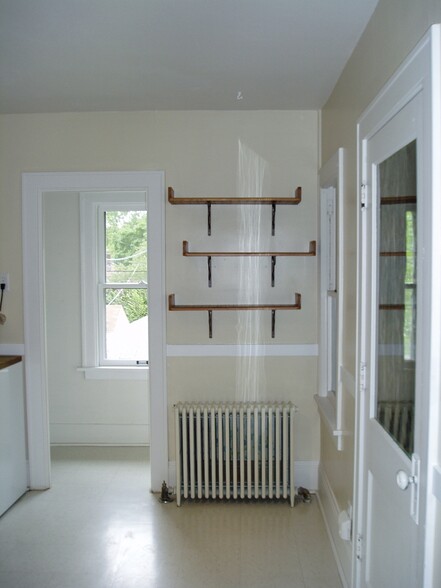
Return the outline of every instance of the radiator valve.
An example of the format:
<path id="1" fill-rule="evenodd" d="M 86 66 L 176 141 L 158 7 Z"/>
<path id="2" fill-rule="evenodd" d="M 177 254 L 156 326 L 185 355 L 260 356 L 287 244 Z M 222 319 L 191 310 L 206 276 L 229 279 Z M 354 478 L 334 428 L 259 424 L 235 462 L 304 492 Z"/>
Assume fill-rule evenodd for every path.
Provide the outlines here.
<path id="1" fill-rule="evenodd" d="M 303 487 L 298 487 L 297 492 L 296 498 L 297 498 L 299 502 L 301 501 L 305 503 L 310 503 L 311 501 L 311 494 L 308 489 L 307 489 Z"/>
<path id="2" fill-rule="evenodd" d="M 164 503 L 168 503 L 173 501 L 174 500 L 169 490 L 165 481 L 163 481 L 161 489 L 161 494 L 159 498 L 159 502 Z"/>

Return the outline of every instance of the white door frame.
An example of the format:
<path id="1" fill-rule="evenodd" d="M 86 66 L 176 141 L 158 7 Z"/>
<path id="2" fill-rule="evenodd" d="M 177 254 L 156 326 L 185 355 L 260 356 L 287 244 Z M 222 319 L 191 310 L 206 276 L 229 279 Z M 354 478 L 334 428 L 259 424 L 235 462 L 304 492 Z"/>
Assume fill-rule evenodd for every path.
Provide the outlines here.
<path id="1" fill-rule="evenodd" d="M 360 210 L 358 217 L 358 230 L 357 331 L 356 467 L 355 486 L 355 512 L 353 540 L 353 586 L 358 587 L 361 581 L 360 574 L 361 567 L 359 558 L 363 558 L 363 542 L 365 531 L 362 527 L 362 518 L 365 489 L 363 485 L 364 457 L 364 412 L 366 408 L 362 392 L 364 376 L 362 363 L 365 352 L 361 330 L 365 309 L 363 305 L 363 293 L 366 287 L 363 257 L 362 206 L 369 206 L 369 201 L 363 201 L 364 170 L 362 158 L 364 144 L 406 104 L 420 91 L 423 96 L 424 155 L 426 167 L 424 180 L 426 196 L 431 209 L 426 222 L 430 243 L 429 251 L 425 251 L 424 264 L 429 270 L 430 282 L 427 286 L 428 298 L 424 311 L 425 338 L 429 341 L 429 351 L 424 361 L 424 385 L 428 390 L 423 413 L 428 416 L 425 441 L 424 469 L 421 473 L 422 489 L 421 502 L 424 506 L 420 523 L 422 528 L 420 556 L 423 560 L 424 578 L 420 578 L 422 587 L 429 588 L 433 587 L 433 577 L 436 498 L 433 482 L 436 473 L 439 429 L 441 371 L 439 361 L 441 350 L 441 271 L 439 267 L 439 252 L 441 248 L 441 204 L 439 196 L 441 187 L 441 171 L 439 163 L 441 156 L 441 25 L 434 25 L 361 117 L 357 128 L 359 153 L 358 174 L 358 183 Z"/>
<path id="2" fill-rule="evenodd" d="M 147 193 L 149 235 L 159 244 L 157 256 L 149 261 L 149 279 L 160 285 L 151 291 L 149 298 L 151 314 L 149 322 L 150 351 L 149 374 L 151 433 L 151 491 L 159 491 L 163 480 L 168 481 L 168 428 L 167 424 L 166 357 L 165 256 L 165 199 L 164 172 L 84 172 L 22 173 L 23 280 L 25 360 L 29 478 L 31 489 L 45 489 L 50 487 L 50 447 L 48 406 L 44 276 L 43 233 L 43 196 L 45 192 L 113 191 L 143 191 Z"/>

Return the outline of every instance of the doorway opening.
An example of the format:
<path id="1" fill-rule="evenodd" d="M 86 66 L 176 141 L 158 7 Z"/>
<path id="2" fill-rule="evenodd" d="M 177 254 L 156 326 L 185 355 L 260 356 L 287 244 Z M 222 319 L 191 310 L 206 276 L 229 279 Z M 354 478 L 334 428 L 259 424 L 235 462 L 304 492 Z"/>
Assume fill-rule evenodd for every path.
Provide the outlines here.
<path id="1" fill-rule="evenodd" d="M 165 248 L 164 191 L 164 176 L 162 172 L 111 172 L 107 173 L 71 173 L 23 174 L 23 256 L 24 278 L 25 355 L 28 443 L 29 441 L 29 476 L 31 489 L 42 489 L 50 487 L 50 453 L 48 379 L 47 342 L 45 328 L 47 313 L 45 291 L 45 272 L 43 210 L 44 194 L 110 191 L 136 191 L 145 193 L 149 213 L 148 232 L 157 247 L 151 250 L 148 262 L 148 280 L 153 286 L 149 292 L 149 336 L 155 340 L 155 346 L 150 346 L 149 361 L 149 373 L 151 428 L 151 491 L 159 491 L 163 479 L 168 481 L 167 408 L 165 377 L 165 298 L 164 257 Z"/>

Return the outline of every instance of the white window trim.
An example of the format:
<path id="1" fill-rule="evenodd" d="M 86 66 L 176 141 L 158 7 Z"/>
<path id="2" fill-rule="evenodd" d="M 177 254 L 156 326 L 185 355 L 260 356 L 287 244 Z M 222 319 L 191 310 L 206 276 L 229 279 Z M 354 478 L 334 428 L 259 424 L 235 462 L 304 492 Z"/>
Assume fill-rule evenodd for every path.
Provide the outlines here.
<path id="1" fill-rule="evenodd" d="M 338 450 L 343 450 L 343 439 L 345 434 L 343 425 L 342 374 L 344 370 L 342 364 L 343 314 L 344 239 L 343 226 L 344 195 L 343 186 L 344 160 L 344 151 L 341 147 L 328 162 L 320 170 L 320 316 L 319 393 L 315 397 L 322 420 L 334 440 Z M 332 326 L 337 330 L 337 348 L 334 354 L 330 354 L 330 326 L 332 321 L 330 303 L 333 297 L 337 299 L 336 318 L 337 324 Z M 329 390 L 330 372 L 330 365 L 331 357 L 335 374 L 336 390 Z M 335 246 L 327 247 L 330 240 Z"/>
<path id="2" fill-rule="evenodd" d="M 97 286 L 100 275 L 100 256 L 102 252 L 102 228 L 100 224 L 102 210 L 147 210 L 147 195 L 143 192 L 131 192 L 92 192 L 80 193 L 81 258 L 81 297 L 82 319 L 82 366 L 78 369 L 83 372 L 86 379 L 107 379 L 111 378 L 144 380 L 148 379 L 148 366 L 124 365 L 106 365 L 100 356 L 103 343 L 103 329 L 100 304 L 98 299 Z M 155 247 L 153 241 L 150 246 Z"/>

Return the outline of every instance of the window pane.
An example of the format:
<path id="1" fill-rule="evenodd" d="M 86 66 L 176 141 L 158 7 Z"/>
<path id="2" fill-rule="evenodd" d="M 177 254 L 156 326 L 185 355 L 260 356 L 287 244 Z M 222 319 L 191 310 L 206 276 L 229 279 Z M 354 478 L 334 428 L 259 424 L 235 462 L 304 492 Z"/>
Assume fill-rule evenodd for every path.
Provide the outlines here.
<path id="1" fill-rule="evenodd" d="M 106 256 L 105 273 L 105 281 L 112 284 L 131 283 L 138 284 L 142 282 L 147 283 L 147 211 L 105 211 L 105 252 Z"/>
<path id="2" fill-rule="evenodd" d="M 417 265 L 417 195 L 416 172 L 416 142 L 414 141 L 380 164 L 378 184 L 380 195 L 379 241 L 378 304 L 379 308 L 377 342 L 377 420 L 409 456 L 414 452 L 414 436 L 415 377 L 416 369 L 415 361 L 417 297 L 416 269 Z"/>
<path id="3" fill-rule="evenodd" d="M 143 288 L 105 288 L 106 306 L 105 360 L 148 361 L 148 309 L 147 290 Z"/>

